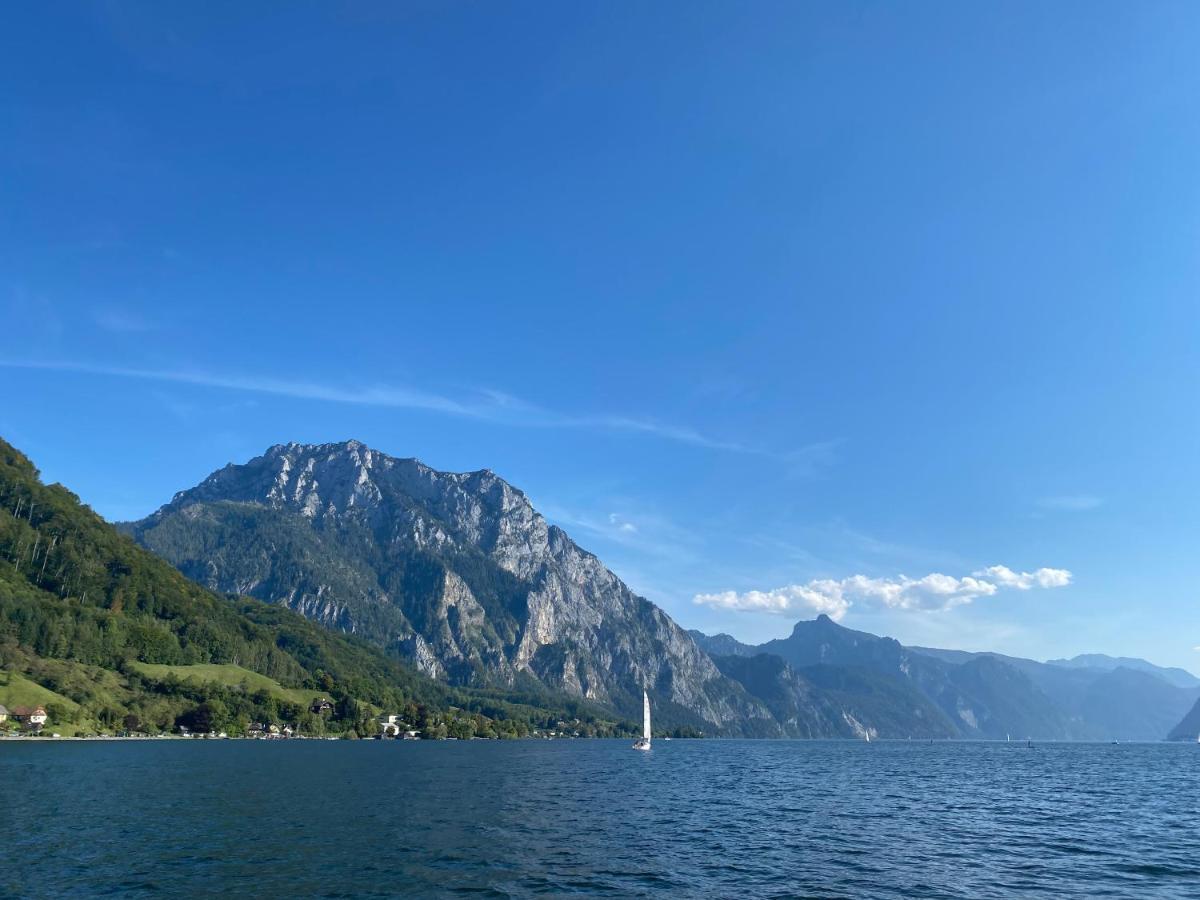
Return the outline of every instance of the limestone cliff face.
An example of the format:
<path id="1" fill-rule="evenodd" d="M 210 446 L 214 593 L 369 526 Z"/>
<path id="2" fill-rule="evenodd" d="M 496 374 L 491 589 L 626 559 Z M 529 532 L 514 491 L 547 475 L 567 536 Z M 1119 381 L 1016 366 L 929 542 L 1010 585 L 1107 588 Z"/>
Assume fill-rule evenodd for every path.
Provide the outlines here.
<path id="1" fill-rule="evenodd" d="M 593 555 L 577 546 L 562 530 L 547 523 L 522 493 L 489 470 L 461 474 L 436 471 L 413 459 L 396 459 L 352 441 L 325 445 L 281 444 L 243 465 L 228 465 L 130 529 L 138 540 L 208 586 L 287 605 L 328 626 L 357 634 L 405 656 L 424 672 L 456 682 L 512 684 L 529 675 L 547 685 L 636 715 L 643 686 L 672 717 L 728 733 L 775 734 L 781 731 L 768 709 L 720 671 L 689 635 L 656 606 L 635 595 Z"/>

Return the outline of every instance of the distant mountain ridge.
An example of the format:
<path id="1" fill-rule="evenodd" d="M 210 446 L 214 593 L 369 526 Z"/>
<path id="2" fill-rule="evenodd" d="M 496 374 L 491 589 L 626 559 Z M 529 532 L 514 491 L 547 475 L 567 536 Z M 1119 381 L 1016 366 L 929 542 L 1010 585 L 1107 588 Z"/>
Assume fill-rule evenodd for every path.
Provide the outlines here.
<path id="1" fill-rule="evenodd" d="M 1082 654 L 1069 659 L 1049 659 L 1046 664 L 1067 668 L 1091 668 L 1111 671 L 1120 667 L 1149 673 L 1168 681 L 1176 686 L 1186 688 L 1200 687 L 1200 678 L 1181 668 L 1175 667 L 1161 667 L 1140 658 L 1122 657 L 1113 657 L 1103 654 Z"/>
<path id="2" fill-rule="evenodd" d="M 689 634 L 697 644 L 702 649 L 711 656 L 730 656 L 751 657 L 763 652 L 757 647 L 745 644 L 727 634 L 707 635 L 697 630 L 689 630 Z"/>
<path id="3" fill-rule="evenodd" d="M 1092 736 L 1053 705 L 1020 671 L 994 659 L 974 659 L 956 666 L 913 651 L 894 640 L 842 627 L 823 615 L 811 621 L 797 622 L 790 637 L 761 644 L 761 651 L 776 654 L 796 666 L 826 665 L 862 668 L 888 677 L 908 692 L 925 698 L 939 709 L 961 737 L 1000 739 L 1012 734 L 1059 739 L 1081 739 Z"/>
<path id="4" fill-rule="evenodd" d="M 1174 741 L 1200 741 L 1200 699 L 1172 730 L 1167 736 L 1167 740 Z"/>
<path id="5" fill-rule="evenodd" d="M 798 622 L 789 637 L 751 646 L 726 635 L 708 636 L 693 631 L 696 642 L 714 657 L 725 672 L 734 667 L 724 659 L 775 656 L 801 678 L 813 665 L 869 672 L 890 682 L 895 697 L 921 697 L 939 710 L 955 736 L 1000 739 L 1008 736 L 1064 740 L 1162 740 L 1200 699 L 1200 684 L 1188 685 L 1188 680 L 1200 682 L 1184 670 L 1165 669 L 1139 659 L 1092 656 L 1076 658 L 1102 663 L 1093 667 L 1071 661 L 1041 662 L 998 654 L 903 646 L 896 641 L 842 627 L 823 615 L 814 620 Z"/>
<path id="6" fill-rule="evenodd" d="M 956 663 L 986 656 L 999 660 L 1024 672 L 1036 686 L 1072 719 L 1085 725 L 1095 739 L 1161 740 L 1200 697 L 1200 684 L 1186 684 L 1197 680 L 1184 670 L 1164 668 L 1140 659 L 1095 654 L 1076 658 L 1104 663 L 1094 667 L 1079 664 L 1063 665 L 1061 659 L 1043 663 L 1032 660 L 989 653 L 912 648 L 918 652 Z"/>

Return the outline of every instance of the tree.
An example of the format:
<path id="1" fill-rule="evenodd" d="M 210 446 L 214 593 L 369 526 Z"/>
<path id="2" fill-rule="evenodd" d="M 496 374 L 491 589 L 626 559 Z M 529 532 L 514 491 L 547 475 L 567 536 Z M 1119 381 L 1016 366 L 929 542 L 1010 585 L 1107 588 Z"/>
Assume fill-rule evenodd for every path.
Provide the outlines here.
<path id="1" fill-rule="evenodd" d="M 207 732 L 222 729 L 228 720 L 228 711 L 224 703 L 217 699 L 210 699 L 198 705 L 178 718 L 177 724 L 182 725 L 195 732 Z"/>
<path id="2" fill-rule="evenodd" d="M 77 710 L 69 708 L 61 704 L 55 703 L 48 703 L 46 708 L 49 724 L 64 724 L 75 723 L 78 718 L 78 714 Z"/>

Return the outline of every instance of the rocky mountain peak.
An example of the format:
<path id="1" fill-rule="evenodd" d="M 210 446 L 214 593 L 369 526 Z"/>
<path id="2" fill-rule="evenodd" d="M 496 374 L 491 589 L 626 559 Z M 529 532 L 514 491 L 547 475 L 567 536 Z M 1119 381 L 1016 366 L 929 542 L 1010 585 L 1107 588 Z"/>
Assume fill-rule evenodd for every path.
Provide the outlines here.
<path id="1" fill-rule="evenodd" d="M 342 442 L 319 444 L 290 443 L 273 445 L 262 455 L 240 465 L 230 464 L 212 474 L 194 489 L 178 493 L 164 510 L 217 500 L 256 503 L 295 510 L 312 520 L 356 516 L 411 514 L 419 510 L 426 521 L 418 527 L 460 533 L 473 542 L 491 536 L 502 543 L 527 526 L 544 539 L 546 526 L 523 493 L 488 469 L 464 473 L 438 471 L 413 458 L 394 458 L 353 439 Z"/>
<path id="2" fill-rule="evenodd" d="M 709 727 L 761 719 L 753 728 L 778 729 L 766 710 L 725 679 L 692 639 L 654 605 L 636 596 L 593 555 L 582 550 L 562 530 L 549 526 L 523 493 L 489 469 L 460 473 L 437 471 L 414 459 L 395 458 L 355 441 L 328 444 L 279 444 L 244 464 L 223 467 L 130 531 L 193 577 L 223 592 L 244 593 L 286 605 L 330 626 L 358 634 L 407 657 L 427 673 L 457 681 L 513 681 L 519 674 L 580 696 L 638 713 L 643 686 Z"/>

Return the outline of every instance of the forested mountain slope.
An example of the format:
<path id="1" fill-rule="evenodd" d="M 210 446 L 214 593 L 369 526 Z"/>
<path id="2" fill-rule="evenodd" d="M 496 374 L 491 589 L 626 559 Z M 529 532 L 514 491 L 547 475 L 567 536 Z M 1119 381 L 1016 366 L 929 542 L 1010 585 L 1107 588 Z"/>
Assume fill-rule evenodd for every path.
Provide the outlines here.
<path id="1" fill-rule="evenodd" d="M 516 733 L 534 721 L 578 715 L 602 730 L 613 726 L 596 716 L 596 707 L 549 692 L 537 684 L 515 685 L 509 693 L 457 690 L 425 677 L 359 640 L 331 633 L 289 610 L 248 599 L 227 599 L 199 586 L 99 518 L 62 485 L 43 485 L 33 464 L 12 446 L 0 439 L 0 667 L 6 676 L 0 695 L 32 681 L 61 698 L 57 724 L 64 730 L 110 727 L 134 715 L 144 727 L 164 731 L 187 717 L 231 729 L 254 719 L 271 718 L 338 732 L 369 732 L 374 711 L 385 709 L 450 725 L 473 716 L 481 731 Z M 240 690 L 238 685 L 178 677 L 215 665 L 255 673 L 280 686 L 274 691 Z M 298 699 L 305 691 L 327 695 L 338 704 L 332 716 L 317 721 Z M 148 677 L 146 671 L 169 672 L 167 677 Z"/>

